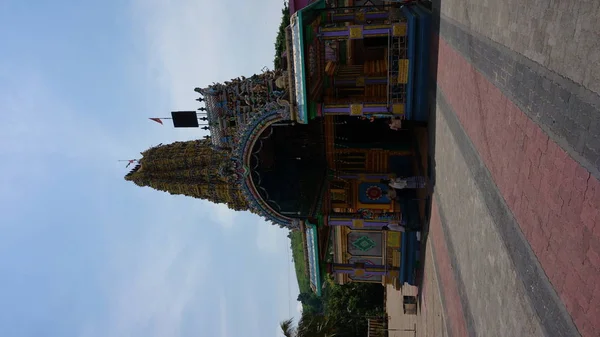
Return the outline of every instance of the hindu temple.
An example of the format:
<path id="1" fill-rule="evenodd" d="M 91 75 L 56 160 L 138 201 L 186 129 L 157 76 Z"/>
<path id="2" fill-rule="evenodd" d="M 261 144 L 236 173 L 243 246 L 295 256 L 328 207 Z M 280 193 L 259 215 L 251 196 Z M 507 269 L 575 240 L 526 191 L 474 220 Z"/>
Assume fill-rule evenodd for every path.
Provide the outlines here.
<path id="1" fill-rule="evenodd" d="M 422 199 L 415 190 L 408 190 L 394 197 L 387 181 L 399 177 L 423 175 L 416 130 L 425 126 L 428 114 L 428 63 L 430 24 L 430 12 L 416 3 L 385 5 L 355 3 L 350 6 L 338 6 L 338 1 L 312 1 L 294 12 L 286 32 L 287 62 L 282 69 L 271 70 L 194 89 L 199 95 L 199 110 L 183 112 L 185 116 L 194 115 L 206 122 L 210 136 L 200 140 L 162 145 L 148 149 L 124 179 L 159 190 L 225 204 L 233 210 L 248 210 L 282 227 L 303 231 L 311 285 L 316 293 L 320 293 L 323 281 L 329 273 L 337 283 L 370 282 L 395 285 L 414 284 L 419 248 L 419 227 L 423 222 Z M 386 230 L 390 225 L 400 223 L 412 230 L 398 231 Z"/>

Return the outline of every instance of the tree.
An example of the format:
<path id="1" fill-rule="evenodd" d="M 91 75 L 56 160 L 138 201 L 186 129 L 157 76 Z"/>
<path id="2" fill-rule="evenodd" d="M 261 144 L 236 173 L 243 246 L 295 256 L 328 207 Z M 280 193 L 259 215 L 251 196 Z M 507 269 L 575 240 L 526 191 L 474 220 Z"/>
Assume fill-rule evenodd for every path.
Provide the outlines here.
<path id="1" fill-rule="evenodd" d="M 296 330 L 294 326 L 293 325 L 293 319 L 290 318 L 290 319 L 283 321 L 280 323 L 280 327 L 284 336 L 289 337 L 296 337 Z"/>
<path id="2" fill-rule="evenodd" d="M 355 282 L 343 285 L 335 284 L 329 281 L 324 294 L 324 312 L 327 317 L 334 322 L 339 334 L 347 337 L 358 336 L 363 336 L 367 334 L 368 326 L 367 317 L 380 316 L 384 315 L 383 302 L 383 287 L 378 284 L 361 283 Z"/>
<path id="3" fill-rule="evenodd" d="M 326 317 L 321 315 L 307 314 L 303 313 L 297 327 L 294 327 L 293 323 L 293 319 L 289 319 L 282 322 L 279 324 L 285 337 L 333 337 L 337 336 L 336 327 L 333 321 Z"/>
<path id="4" fill-rule="evenodd" d="M 316 294 L 312 293 L 307 293 L 303 292 L 298 295 L 297 300 L 302 303 L 303 307 L 303 311 L 308 313 L 319 314 L 323 314 L 323 303 L 321 299 Z"/>
<path id="5" fill-rule="evenodd" d="M 283 67 L 281 55 L 286 50 L 285 31 L 288 26 L 289 26 L 290 22 L 289 7 L 287 2 L 284 2 L 284 6 L 282 10 L 282 17 L 275 43 L 275 48 L 274 69 L 280 69 Z"/>

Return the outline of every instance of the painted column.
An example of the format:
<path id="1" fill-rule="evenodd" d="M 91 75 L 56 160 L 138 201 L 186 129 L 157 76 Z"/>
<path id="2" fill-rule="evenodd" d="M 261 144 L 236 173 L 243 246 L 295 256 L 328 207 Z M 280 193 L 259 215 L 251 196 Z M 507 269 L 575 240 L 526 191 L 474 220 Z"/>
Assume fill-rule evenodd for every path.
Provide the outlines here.
<path id="1" fill-rule="evenodd" d="M 329 28 L 321 27 L 319 29 L 319 37 L 326 40 L 349 40 L 362 39 L 370 37 L 386 37 L 390 35 L 397 37 L 400 36 L 406 36 L 407 29 L 407 25 L 404 21 L 399 23 L 372 25 L 353 25 L 341 27 L 333 27 Z"/>
<path id="2" fill-rule="evenodd" d="M 345 217 L 329 216 L 328 223 L 329 226 L 346 226 L 351 227 L 356 229 L 360 228 L 361 229 L 373 229 L 380 230 L 383 226 L 387 226 L 389 221 L 387 220 L 375 220 L 377 219 L 369 220 L 361 219 L 350 216 Z"/>
<path id="3" fill-rule="evenodd" d="M 347 274 L 358 276 L 371 275 L 375 275 L 397 277 L 398 272 L 394 270 L 389 270 L 386 266 L 382 265 L 371 265 L 360 263 L 351 264 L 337 263 L 329 263 L 329 268 L 332 273 Z"/>
<path id="4" fill-rule="evenodd" d="M 386 102 L 381 102 L 379 103 L 357 103 L 335 104 L 323 104 L 321 110 L 324 115 L 339 115 L 362 116 L 387 117 L 396 116 L 400 117 L 404 115 L 405 107 L 405 103 L 395 103 L 390 105 Z"/>
<path id="5" fill-rule="evenodd" d="M 362 76 L 360 75 L 356 77 L 339 75 L 334 78 L 334 86 L 343 88 L 346 87 L 364 87 L 367 85 L 386 85 L 388 82 L 387 77 L 381 76 Z"/>
<path id="6" fill-rule="evenodd" d="M 331 22 L 335 22 L 337 23 L 341 22 L 356 23 L 362 23 L 368 21 L 383 21 L 387 20 L 389 16 L 389 12 L 383 11 L 376 11 L 366 12 L 362 10 L 359 10 L 354 12 L 348 13 L 337 13 L 331 15 Z"/>
<path id="7" fill-rule="evenodd" d="M 328 226 L 346 226 L 355 229 L 367 229 L 380 230 L 384 226 L 389 225 L 390 221 L 399 221 L 402 217 L 400 212 L 392 212 L 382 216 L 378 214 L 372 214 L 372 217 L 365 218 L 363 213 L 332 215 L 328 217 Z"/>

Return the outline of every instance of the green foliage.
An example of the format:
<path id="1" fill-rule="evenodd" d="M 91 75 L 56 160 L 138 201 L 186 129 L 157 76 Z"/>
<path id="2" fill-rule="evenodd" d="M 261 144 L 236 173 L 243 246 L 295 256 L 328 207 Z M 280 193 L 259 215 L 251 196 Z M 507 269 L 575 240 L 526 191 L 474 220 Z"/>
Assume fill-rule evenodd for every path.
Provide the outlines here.
<path id="1" fill-rule="evenodd" d="M 293 325 L 293 320 L 291 319 L 281 322 L 280 326 L 285 337 L 334 337 L 338 335 L 336 332 L 337 329 L 333 321 L 323 315 L 307 314 L 303 314 L 296 328 Z"/>
<path id="2" fill-rule="evenodd" d="M 291 320 L 282 322 L 282 329 L 286 336 L 296 337 L 331 336 L 360 337 L 367 335 L 368 327 L 367 318 L 382 317 L 385 313 L 383 307 L 383 299 L 384 293 L 382 285 L 367 283 L 351 283 L 344 285 L 339 285 L 328 282 L 322 297 L 318 298 L 311 294 L 301 293 L 298 298 L 304 305 L 305 310 L 303 312 L 297 328 L 294 328 Z M 307 304 L 315 299 L 321 301 L 322 312 L 315 311 L 316 303 Z"/>
<path id="3" fill-rule="evenodd" d="M 311 314 L 322 314 L 324 310 L 323 300 L 315 294 L 312 290 L 310 293 L 300 293 L 297 300 L 302 303 L 303 307 L 303 312 Z"/>
<path id="4" fill-rule="evenodd" d="M 312 290 L 310 286 L 310 282 L 305 272 L 305 263 L 304 248 L 302 238 L 302 233 L 299 231 L 291 231 L 288 236 L 290 238 L 291 244 L 292 255 L 297 279 L 300 293 L 312 293 Z"/>
<path id="5" fill-rule="evenodd" d="M 325 315 L 334 322 L 337 328 L 337 332 L 341 335 L 350 337 L 355 336 L 366 336 L 368 328 L 367 318 L 376 316 L 381 317 L 384 313 L 383 303 L 384 297 L 384 289 L 380 284 L 355 282 L 344 285 L 338 285 L 328 281 L 328 286 L 325 288 L 323 296 Z"/>
<path id="6" fill-rule="evenodd" d="M 289 337 L 295 337 L 296 335 L 296 330 L 294 326 L 293 325 L 293 319 L 290 319 L 283 321 L 280 323 L 280 327 L 284 336 Z"/>
<path id="7" fill-rule="evenodd" d="M 283 67 L 281 55 L 285 51 L 286 47 L 285 36 L 285 29 L 289 26 L 290 22 L 289 7 L 287 1 L 286 1 L 282 10 L 282 17 L 275 43 L 275 48 L 274 69 L 280 69 Z"/>

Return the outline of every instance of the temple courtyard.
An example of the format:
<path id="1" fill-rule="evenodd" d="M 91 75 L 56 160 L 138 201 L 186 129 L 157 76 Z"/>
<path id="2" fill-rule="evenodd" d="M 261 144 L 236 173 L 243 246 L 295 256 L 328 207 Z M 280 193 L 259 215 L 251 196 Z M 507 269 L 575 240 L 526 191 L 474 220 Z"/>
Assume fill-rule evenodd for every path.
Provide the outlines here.
<path id="1" fill-rule="evenodd" d="M 437 18 L 434 40 L 436 59 L 432 65 L 437 79 L 429 94 L 435 103 L 431 109 L 428 170 L 435 185 L 423 246 L 417 316 L 403 314 L 401 293 L 388 286 L 386 305 L 389 317 L 389 336 L 600 336 L 600 142 L 600 20 L 600 3 L 584 1 L 507 0 L 494 2 L 470 0 L 433 1 L 434 14 Z"/>

